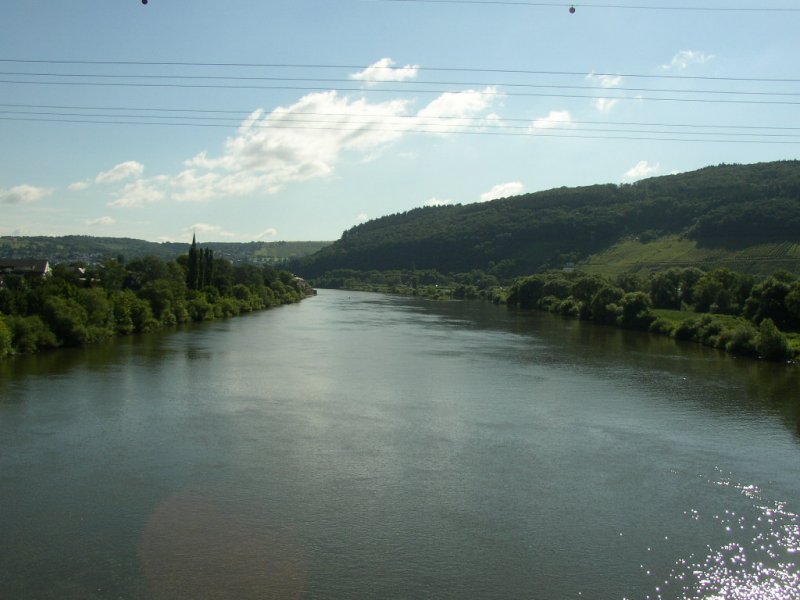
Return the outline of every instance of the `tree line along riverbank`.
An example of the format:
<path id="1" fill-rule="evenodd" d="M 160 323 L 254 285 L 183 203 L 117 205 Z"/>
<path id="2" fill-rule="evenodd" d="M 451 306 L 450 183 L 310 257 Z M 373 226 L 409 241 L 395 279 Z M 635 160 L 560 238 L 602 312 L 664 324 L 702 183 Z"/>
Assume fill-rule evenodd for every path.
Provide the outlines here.
<path id="1" fill-rule="evenodd" d="M 189 253 L 174 260 L 164 260 L 151 256 L 132 260 L 108 259 L 96 265 L 87 266 L 79 263 L 55 265 L 48 275 L 35 277 L 22 274 L 4 274 L 0 288 L 0 358 L 66 346 L 80 346 L 112 337 L 171 327 L 186 323 L 220 319 L 298 301 L 315 292 L 309 285 L 289 272 L 269 266 L 235 265 L 225 259 L 215 259 L 212 250 L 197 248 L 194 241 Z"/>
<path id="2" fill-rule="evenodd" d="M 611 277 L 577 270 L 558 270 L 518 278 L 504 284 L 493 275 L 479 270 L 446 276 L 434 270 L 412 271 L 371 271 L 335 270 L 313 280 L 314 286 L 405 294 L 437 299 L 457 299 L 480 298 L 497 303 L 506 303 L 510 308 L 543 310 L 600 324 L 667 335 L 676 339 L 696 342 L 735 354 L 777 361 L 790 361 L 800 358 L 800 278 L 788 272 L 777 272 L 767 277 L 760 278 L 723 268 L 703 270 L 692 266 L 642 274 L 630 272 Z"/>

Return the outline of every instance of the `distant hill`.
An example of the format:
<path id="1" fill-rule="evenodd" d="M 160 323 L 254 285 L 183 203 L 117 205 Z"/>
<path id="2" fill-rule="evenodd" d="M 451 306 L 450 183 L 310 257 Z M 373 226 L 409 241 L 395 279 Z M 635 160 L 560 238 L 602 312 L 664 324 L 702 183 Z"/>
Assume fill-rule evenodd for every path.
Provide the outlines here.
<path id="1" fill-rule="evenodd" d="M 116 258 L 121 256 L 128 260 L 148 256 L 155 256 L 163 260 L 170 260 L 188 252 L 189 244 L 173 242 L 158 243 L 135 239 L 82 236 L 64 236 L 58 237 L 36 236 L 0 236 L 0 258 L 46 258 L 52 263 L 61 263 L 79 261 L 91 264 L 109 257 Z M 215 256 L 226 258 L 235 263 L 253 263 L 276 262 L 300 258 L 316 252 L 332 242 L 312 241 L 288 242 L 271 242 L 227 243 L 223 242 L 199 243 L 198 246 L 214 249 Z"/>
<path id="2" fill-rule="evenodd" d="M 382 270 L 403 269 L 435 269 L 444 273 L 480 269 L 505 277 L 579 264 L 598 270 L 655 269 L 673 265 L 718 266 L 722 264 L 753 273 L 771 272 L 780 268 L 800 273 L 800 161 L 781 161 L 748 165 L 720 165 L 686 173 L 650 178 L 631 184 L 561 188 L 475 204 L 420 208 L 370 221 L 347 230 L 340 240 L 293 265 L 294 270 L 310 279 L 332 269 Z M 680 250 L 668 251 L 664 245 L 680 246 Z"/>

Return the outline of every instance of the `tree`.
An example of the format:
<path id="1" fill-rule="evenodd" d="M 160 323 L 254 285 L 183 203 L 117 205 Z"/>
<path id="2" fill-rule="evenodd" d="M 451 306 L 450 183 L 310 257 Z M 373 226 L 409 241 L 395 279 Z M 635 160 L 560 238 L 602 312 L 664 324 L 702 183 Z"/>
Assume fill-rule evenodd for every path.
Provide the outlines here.
<path id="1" fill-rule="evenodd" d="M 680 309 L 681 303 L 681 289 L 680 270 L 673 268 L 654 274 L 650 281 L 650 295 L 653 305 L 658 308 Z"/>
<path id="2" fill-rule="evenodd" d="M 200 261 L 199 252 L 197 248 L 195 235 L 193 234 L 192 242 L 188 254 L 188 259 L 186 281 L 188 289 L 192 290 L 196 290 L 200 288 L 200 277 L 199 273 L 200 265 Z"/>
<path id="3" fill-rule="evenodd" d="M 621 313 L 621 309 L 619 304 L 624 295 L 623 289 L 611 286 L 606 286 L 598 291 L 593 298 L 590 305 L 590 309 L 591 319 L 596 322 L 604 324 L 614 324 Z"/>
<path id="4" fill-rule="evenodd" d="M 651 312 L 652 305 L 648 295 L 643 292 L 629 292 L 624 295 L 620 302 L 621 312 L 618 319 L 619 324 L 623 327 L 631 329 L 647 330 L 656 317 Z"/>
<path id="5" fill-rule="evenodd" d="M 7 325 L 2 315 L 0 315 L 0 359 L 12 353 L 12 334 L 10 329 Z"/>
<path id="6" fill-rule="evenodd" d="M 786 337 L 780 332 L 771 319 L 766 318 L 760 322 L 759 332 L 756 338 L 755 347 L 760 356 L 768 360 L 786 360 L 792 357 L 792 351 Z"/>
<path id="7" fill-rule="evenodd" d="M 792 322 L 792 318 L 786 304 L 786 300 L 790 287 L 789 277 L 781 274 L 777 274 L 768 278 L 761 283 L 754 286 L 750 296 L 745 303 L 744 312 L 745 317 L 757 324 L 767 318 L 771 319 L 778 328 L 784 329 L 789 327 Z"/>

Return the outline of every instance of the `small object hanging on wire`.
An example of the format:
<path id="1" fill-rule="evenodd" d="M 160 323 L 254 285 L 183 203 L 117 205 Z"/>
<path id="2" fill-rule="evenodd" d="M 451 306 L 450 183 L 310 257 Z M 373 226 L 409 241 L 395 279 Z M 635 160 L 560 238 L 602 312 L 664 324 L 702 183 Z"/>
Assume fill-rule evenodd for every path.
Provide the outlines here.
<path id="1" fill-rule="evenodd" d="M 576 10 L 574 6 L 575 5 L 571 5 L 569 9 L 569 13 L 572 14 L 573 14 L 577 11 Z M 142 1 L 146 3 L 146 1 L 144 0 Z"/>
<path id="2" fill-rule="evenodd" d="M 141 1 L 143 5 L 147 5 L 148 4 L 148 0 L 141 0 Z"/>

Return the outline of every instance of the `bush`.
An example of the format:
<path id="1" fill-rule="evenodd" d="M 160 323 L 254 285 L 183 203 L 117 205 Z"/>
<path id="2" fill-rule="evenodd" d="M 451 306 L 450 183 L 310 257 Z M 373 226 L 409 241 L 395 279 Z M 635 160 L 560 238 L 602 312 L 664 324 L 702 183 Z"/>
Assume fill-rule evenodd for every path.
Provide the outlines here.
<path id="1" fill-rule="evenodd" d="M 729 352 L 740 355 L 753 356 L 757 354 L 755 346 L 755 339 L 757 332 L 754 327 L 747 325 L 743 325 L 731 330 L 726 330 L 721 338 L 725 337 L 725 342 L 724 349 Z"/>
<path id="2" fill-rule="evenodd" d="M 582 309 L 583 303 L 571 296 L 570 296 L 558 304 L 557 310 L 560 314 L 571 317 L 579 317 Z"/>
<path id="3" fill-rule="evenodd" d="M 760 323 L 758 335 L 755 340 L 755 346 L 756 350 L 760 356 L 768 360 L 773 360 L 777 361 L 790 359 L 793 353 L 787 339 L 777 328 L 771 319 L 766 318 Z"/>
<path id="4" fill-rule="evenodd" d="M 691 318 L 683 321 L 675 328 L 673 334 L 676 339 L 683 340 L 695 340 L 698 331 L 700 327 L 700 320 L 695 318 Z"/>
<path id="5" fill-rule="evenodd" d="M 0 359 L 12 353 L 12 334 L 10 328 L 6 324 L 3 318 L 0 315 Z"/>
<path id="6" fill-rule="evenodd" d="M 673 335 L 675 328 L 674 323 L 660 316 L 650 323 L 649 330 L 650 332 L 666 335 Z"/>

